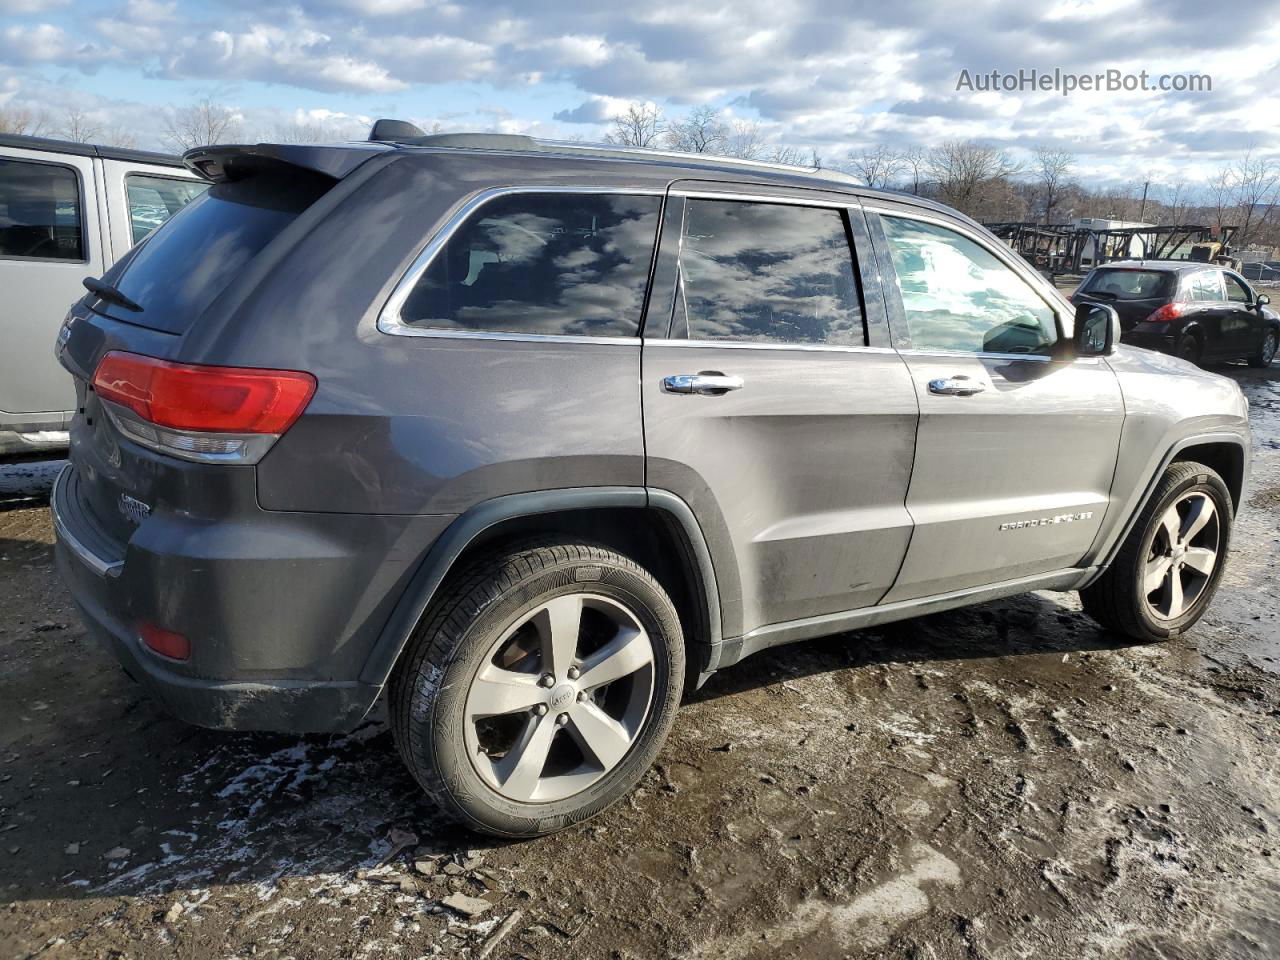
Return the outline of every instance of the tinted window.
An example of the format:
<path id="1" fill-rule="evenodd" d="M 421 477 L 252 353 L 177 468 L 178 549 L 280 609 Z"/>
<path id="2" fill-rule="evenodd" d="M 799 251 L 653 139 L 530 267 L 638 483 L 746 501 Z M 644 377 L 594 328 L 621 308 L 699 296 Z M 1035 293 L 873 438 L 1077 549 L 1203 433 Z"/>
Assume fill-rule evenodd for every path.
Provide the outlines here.
<path id="1" fill-rule="evenodd" d="M 325 178 L 312 178 L 298 173 L 286 179 L 264 175 L 212 186 L 135 248 L 122 275 L 114 279 L 117 288 L 144 308 L 140 314 L 100 300 L 93 309 L 128 322 L 174 333 L 183 333 L 226 287 L 247 268 L 252 260 L 333 182 Z"/>
<path id="2" fill-rule="evenodd" d="M 1173 294 L 1175 274 L 1165 271 L 1138 270 L 1128 269 L 1100 269 L 1092 272 L 1080 291 L 1102 299 L 1129 300 L 1158 299 L 1167 299 Z"/>
<path id="3" fill-rule="evenodd" d="M 1193 276 L 1190 281 L 1190 299 L 1194 301 L 1208 301 L 1215 302 L 1225 300 L 1225 294 L 1222 282 L 1222 275 L 1217 271 L 1201 271 Z"/>
<path id="4" fill-rule="evenodd" d="M 863 321 L 844 216 L 837 210 L 766 203 L 689 199 L 679 261 L 684 293 L 679 303 L 692 339 L 809 344 L 864 345 Z"/>
<path id="5" fill-rule="evenodd" d="M 519 194 L 504 195 L 484 205 L 445 242 L 402 307 L 401 320 L 410 325 L 438 329 L 548 335 L 635 336 L 638 330 L 661 202 L 659 197 L 585 194 Z"/>
<path id="6" fill-rule="evenodd" d="M 70 168 L 57 165 L 0 159 L 0 256 L 57 260 L 83 261 L 85 257 L 81 226 L 81 207 L 77 173 Z"/>
<path id="7" fill-rule="evenodd" d="M 1241 303 L 1252 303 L 1252 296 L 1248 287 L 1238 278 L 1231 274 L 1223 274 L 1225 282 L 1227 294 L 1227 298 L 1231 301 Z"/>
<path id="8" fill-rule="evenodd" d="M 1047 303 L 1003 261 L 974 241 L 950 229 L 921 221 L 882 216 L 914 348 L 1000 353 L 1045 353 L 1056 341 L 1054 313 Z"/>
<path id="9" fill-rule="evenodd" d="M 139 175 L 129 175 L 125 179 L 132 235 L 132 242 L 137 243 L 194 199 L 208 189 L 210 184 L 206 182 Z"/>

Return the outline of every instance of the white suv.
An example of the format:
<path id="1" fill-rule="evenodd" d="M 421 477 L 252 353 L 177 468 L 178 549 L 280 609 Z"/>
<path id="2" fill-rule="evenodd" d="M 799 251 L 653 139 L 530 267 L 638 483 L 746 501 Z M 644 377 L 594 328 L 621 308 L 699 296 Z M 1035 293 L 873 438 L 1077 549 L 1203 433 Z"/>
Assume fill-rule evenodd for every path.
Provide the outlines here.
<path id="1" fill-rule="evenodd" d="M 130 248 L 210 185 L 192 175 L 176 156 L 15 135 L 0 135 L 0 288 L 3 292 L 3 347 L 0 351 L 0 456 L 65 447 L 75 398 L 73 385 L 53 356 L 53 341 L 68 307 L 83 295 L 82 278 L 101 275 Z"/>

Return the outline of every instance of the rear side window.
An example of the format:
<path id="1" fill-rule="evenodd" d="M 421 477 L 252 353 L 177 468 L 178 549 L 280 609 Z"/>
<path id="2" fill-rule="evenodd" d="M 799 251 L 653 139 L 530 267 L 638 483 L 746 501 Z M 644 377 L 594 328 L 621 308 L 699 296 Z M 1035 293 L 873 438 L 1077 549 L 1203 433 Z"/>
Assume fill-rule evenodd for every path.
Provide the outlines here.
<path id="1" fill-rule="evenodd" d="M 401 321 L 410 326 L 446 330 L 520 334 L 629 337 L 637 335 L 656 234 L 661 198 L 647 196 L 557 193 L 518 193 L 498 197 L 479 209 L 449 237 L 436 254 L 401 309 Z"/>
<path id="2" fill-rule="evenodd" d="M 1100 269 L 1093 272 L 1079 292 L 1090 294 L 1100 299 L 1130 300 L 1167 299 L 1173 295 L 1175 275 L 1167 271 L 1134 270 L 1126 269 Z"/>
<path id="3" fill-rule="evenodd" d="M 0 159 L 0 257 L 81 262 L 86 259 L 83 240 L 81 204 L 78 175 L 73 169 L 60 165 Z"/>
<path id="4" fill-rule="evenodd" d="M 1192 277 L 1189 284 L 1189 296 L 1192 301 L 1209 302 L 1225 301 L 1226 297 L 1222 282 L 1222 275 L 1217 271 L 1201 271 Z"/>
<path id="5" fill-rule="evenodd" d="M 125 177 L 125 183 L 130 219 L 132 242 L 137 243 L 210 187 L 208 182 L 132 174 Z"/>
<path id="6" fill-rule="evenodd" d="M 677 305 L 677 317 L 686 317 L 690 339 L 810 345 L 864 345 L 865 335 L 849 237 L 843 214 L 840 210 L 756 202 L 689 199 L 679 258 L 683 293 Z"/>
<path id="7" fill-rule="evenodd" d="M 331 185 L 334 181 L 298 172 L 288 177 L 264 174 L 233 182 L 216 184 L 195 199 L 135 248 L 122 275 L 113 281 L 120 291 L 143 307 L 141 314 L 104 301 L 98 301 L 93 309 L 119 320 L 171 333 L 184 333 L 209 305 L 249 266 L 253 259 Z"/>

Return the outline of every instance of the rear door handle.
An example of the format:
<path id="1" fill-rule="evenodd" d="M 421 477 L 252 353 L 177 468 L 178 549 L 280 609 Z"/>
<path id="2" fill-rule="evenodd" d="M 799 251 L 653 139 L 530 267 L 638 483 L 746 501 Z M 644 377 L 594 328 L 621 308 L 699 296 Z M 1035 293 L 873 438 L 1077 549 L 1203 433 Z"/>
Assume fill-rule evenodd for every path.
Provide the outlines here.
<path id="1" fill-rule="evenodd" d="M 966 375 L 955 375 L 948 378 L 930 380 L 928 384 L 929 392 L 936 395 L 951 396 L 970 396 L 985 390 L 985 386 L 981 382 L 973 380 Z"/>
<path id="2" fill-rule="evenodd" d="M 717 372 L 703 372 L 696 374 L 681 374 L 664 377 L 662 383 L 663 390 L 670 393 L 692 395 L 720 396 L 730 391 L 741 389 L 744 385 L 744 381 L 741 377 L 725 375 Z"/>

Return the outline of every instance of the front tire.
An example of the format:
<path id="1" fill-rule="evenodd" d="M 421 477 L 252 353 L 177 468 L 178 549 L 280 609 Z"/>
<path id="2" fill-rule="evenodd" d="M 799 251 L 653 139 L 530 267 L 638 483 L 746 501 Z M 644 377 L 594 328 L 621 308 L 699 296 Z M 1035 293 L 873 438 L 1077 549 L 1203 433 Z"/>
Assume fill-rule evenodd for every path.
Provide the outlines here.
<path id="1" fill-rule="evenodd" d="M 1257 368 L 1269 367 L 1276 355 L 1278 345 L 1280 345 L 1280 334 L 1274 326 L 1266 332 L 1258 352 L 1248 358 L 1248 365 Z"/>
<path id="2" fill-rule="evenodd" d="M 1110 567 L 1080 593 L 1085 612 L 1103 626 L 1147 643 L 1175 637 L 1195 624 L 1207 608 L 1220 582 L 1228 552 L 1233 516 L 1232 499 L 1220 475 L 1204 464 L 1185 460 L 1170 465 Z"/>
<path id="3" fill-rule="evenodd" d="M 416 780 L 446 814 L 474 829 L 503 837 L 531 837 L 553 832 L 596 815 L 629 792 L 652 764 L 674 720 L 685 678 L 684 643 L 678 613 L 658 582 L 634 561 L 605 547 L 582 542 L 542 541 L 481 558 L 448 581 L 411 640 L 389 686 L 395 744 Z"/>

